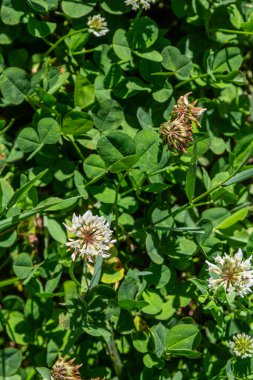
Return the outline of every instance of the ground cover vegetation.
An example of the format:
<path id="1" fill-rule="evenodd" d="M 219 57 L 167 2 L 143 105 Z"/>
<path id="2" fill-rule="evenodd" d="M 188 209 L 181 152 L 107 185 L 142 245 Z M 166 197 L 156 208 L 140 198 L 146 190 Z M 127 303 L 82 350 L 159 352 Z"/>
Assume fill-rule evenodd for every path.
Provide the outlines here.
<path id="1" fill-rule="evenodd" d="M 0 285 L 0 380 L 52 379 L 130 379 L 134 380 L 253 379 L 252 292 L 253 276 L 251 255 L 253 251 L 252 202 L 253 188 L 251 179 L 253 175 L 252 85 L 253 0 L 0 0 L 0 7 L 0 259 L 1 276 Z"/>

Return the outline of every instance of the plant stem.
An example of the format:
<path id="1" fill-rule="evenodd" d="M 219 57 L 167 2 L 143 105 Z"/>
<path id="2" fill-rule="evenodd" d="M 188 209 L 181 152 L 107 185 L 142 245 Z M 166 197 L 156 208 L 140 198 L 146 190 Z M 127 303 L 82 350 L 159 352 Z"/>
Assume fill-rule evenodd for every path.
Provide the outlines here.
<path id="1" fill-rule="evenodd" d="M 75 141 L 75 140 L 68 136 L 68 139 L 72 144 L 79 156 L 82 160 L 83 162 L 85 158 L 76 142 Z"/>
<path id="2" fill-rule="evenodd" d="M 120 376 L 122 371 L 123 365 L 117 349 L 113 335 L 113 331 L 110 339 L 109 342 L 106 342 L 107 348 L 113 365 L 115 372 L 118 377 Z"/>
<path id="3" fill-rule="evenodd" d="M 83 54 L 92 52 L 98 50 L 96 46 L 95 48 L 91 49 L 84 50 L 71 53 L 72 56 L 82 55 Z"/>
<path id="4" fill-rule="evenodd" d="M 86 28 L 81 29 L 72 31 L 71 31 L 67 34 L 58 39 L 47 51 L 44 55 L 44 59 L 45 58 L 60 44 L 67 38 L 79 33 L 84 32 L 85 32 L 89 29 Z"/>
<path id="5" fill-rule="evenodd" d="M 223 29 L 221 28 L 216 31 L 227 33 L 230 34 L 234 34 L 249 35 L 253 35 L 253 32 L 243 31 L 237 30 Z"/>
<path id="6" fill-rule="evenodd" d="M 69 273 L 70 277 L 75 284 L 77 285 L 78 289 L 82 288 L 81 287 L 81 284 L 80 283 L 75 276 L 74 271 L 74 267 L 75 263 L 73 262 L 72 262 L 69 268 Z"/>
<path id="7" fill-rule="evenodd" d="M 12 278 L 0 281 L 0 288 L 3 287 L 11 285 L 19 281 L 20 280 L 16 277 L 14 278 Z"/>
<path id="8" fill-rule="evenodd" d="M 5 128 L 0 131 L 0 135 L 3 134 L 9 130 L 15 121 L 15 118 L 12 118 Z"/>
<path id="9" fill-rule="evenodd" d="M 188 83 L 197 79 L 204 78 L 204 77 L 208 77 L 209 74 L 207 73 L 203 73 L 205 74 L 201 74 L 197 76 L 190 78 L 187 80 L 181 82 L 176 85 L 175 88 L 178 88 L 183 86 Z"/>

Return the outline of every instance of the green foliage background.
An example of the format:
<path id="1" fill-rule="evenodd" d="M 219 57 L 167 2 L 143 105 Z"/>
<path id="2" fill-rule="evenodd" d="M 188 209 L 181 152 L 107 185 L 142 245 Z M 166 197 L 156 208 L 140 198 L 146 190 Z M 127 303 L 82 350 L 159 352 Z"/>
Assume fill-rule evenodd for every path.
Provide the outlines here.
<path id="1" fill-rule="evenodd" d="M 149 11 L 135 12 L 121 0 L 1 0 L 0 45 L 0 88 L 1 92 L 0 149 L 0 207 L 1 329 L 0 379 L 13 380 L 50 379 L 49 371 L 59 354 L 77 358 L 75 363 L 83 363 L 80 371 L 83 378 L 176 380 L 187 379 L 232 379 L 253 378 L 253 360 L 232 359 L 228 341 L 238 332 L 250 333 L 252 322 L 252 296 L 236 299 L 220 292 L 215 295 L 208 292 L 206 258 L 242 249 L 246 258 L 253 252 L 252 202 L 252 78 L 253 2 L 240 0 L 162 0 L 152 5 Z M 62 223 L 71 221 L 72 213 L 83 214 L 88 208 L 110 221 L 117 242 L 111 250 L 111 258 L 89 266 L 88 281 L 91 287 L 88 291 L 82 262 L 71 263 L 70 253 L 66 251 L 67 235 Z M 202 128 L 194 127 L 194 143 L 185 154 L 170 152 L 160 141 L 159 126 L 169 118 L 177 99 L 189 91 L 207 109 L 201 122 Z M 110 31 L 106 36 L 98 38 L 87 32 L 87 17 L 99 13 L 106 18 Z"/>

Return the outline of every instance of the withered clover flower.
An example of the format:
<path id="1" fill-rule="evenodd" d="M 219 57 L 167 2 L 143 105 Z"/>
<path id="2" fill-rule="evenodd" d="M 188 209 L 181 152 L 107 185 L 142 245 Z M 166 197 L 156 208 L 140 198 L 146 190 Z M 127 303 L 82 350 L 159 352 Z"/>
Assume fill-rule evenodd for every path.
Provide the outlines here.
<path id="1" fill-rule="evenodd" d="M 175 118 L 177 119 L 167 121 L 161 125 L 160 134 L 162 137 L 165 143 L 168 145 L 169 149 L 173 150 L 175 149 L 182 152 L 186 152 L 186 150 L 190 144 L 193 140 L 192 135 L 192 129 L 191 125 L 184 122 L 184 118 Z"/>
<path id="2" fill-rule="evenodd" d="M 105 35 L 109 30 L 107 27 L 107 23 L 103 17 L 102 18 L 100 14 L 96 15 L 95 15 L 92 17 L 90 16 L 87 23 L 88 27 L 88 32 L 93 34 L 97 37 L 100 37 Z"/>
<path id="3" fill-rule="evenodd" d="M 74 238 L 70 238 L 66 245 L 68 247 L 68 250 L 74 250 L 71 256 L 74 262 L 78 256 L 82 257 L 84 261 L 94 262 L 96 256 L 101 256 L 105 258 L 110 256 L 109 250 L 112 244 L 116 242 L 116 240 L 111 240 L 112 234 L 113 232 L 109 229 L 109 224 L 104 217 L 93 216 L 89 209 L 85 214 L 81 216 L 77 216 L 73 213 L 72 222 L 72 226 L 68 226 L 64 223 L 65 226 L 70 233 L 76 237 Z"/>
<path id="4" fill-rule="evenodd" d="M 179 98 L 176 104 L 173 109 L 171 118 L 166 122 L 162 124 L 160 130 L 160 134 L 164 142 L 170 150 L 176 150 L 180 152 L 185 152 L 193 140 L 192 133 L 193 131 L 192 126 L 192 122 L 193 122 L 200 126 L 198 119 L 201 115 L 206 109 L 201 107 L 195 107 L 197 100 L 190 104 L 187 97 L 192 93 L 190 92 Z"/>
<path id="5" fill-rule="evenodd" d="M 177 118 L 184 118 L 185 122 L 189 122 L 192 121 L 200 127 L 201 127 L 200 123 L 199 123 L 198 119 L 206 110 L 206 108 L 199 107 L 195 107 L 196 102 L 197 103 L 198 99 L 189 104 L 188 97 L 191 93 L 192 92 L 189 92 L 179 98 L 176 105 L 175 104 L 174 108 L 171 114 Z"/>
<path id="6" fill-rule="evenodd" d="M 252 357 L 253 355 L 253 338 L 250 336 L 244 333 L 240 333 L 234 336 L 233 337 L 233 341 L 230 341 L 229 344 L 232 351 L 235 356 L 243 358 Z"/>
<path id="7" fill-rule="evenodd" d="M 243 260 L 243 254 L 240 248 L 234 256 L 230 256 L 226 254 L 222 257 L 218 255 L 214 260 L 216 264 L 211 263 L 207 261 L 210 278 L 208 280 L 209 288 L 214 290 L 221 286 L 224 288 L 227 293 L 233 292 L 243 298 L 247 293 L 251 292 L 251 288 L 253 285 L 253 270 L 251 270 L 251 255 L 247 260 Z"/>
<path id="8" fill-rule="evenodd" d="M 83 365 L 82 364 L 76 365 L 73 364 L 75 358 L 71 359 L 72 360 L 67 361 L 60 356 L 59 357 L 56 362 L 52 368 L 51 373 L 51 380 L 82 380 L 79 372 L 79 368 Z"/>
<path id="9" fill-rule="evenodd" d="M 141 7 L 146 10 L 150 9 L 151 4 L 155 3 L 157 1 L 155 0 L 125 0 L 125 4 L 131 6 L 133 10 L 137 10 Z"/>

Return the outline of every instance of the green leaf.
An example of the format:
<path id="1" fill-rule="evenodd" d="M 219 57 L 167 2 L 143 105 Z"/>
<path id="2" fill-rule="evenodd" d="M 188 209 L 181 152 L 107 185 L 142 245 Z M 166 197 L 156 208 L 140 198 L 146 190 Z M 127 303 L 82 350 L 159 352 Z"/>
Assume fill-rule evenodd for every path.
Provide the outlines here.
<path id="1" fill-rule="evenodd" d="M 232 25 L 238 29 L 240 29 L 242 24 L 244 23 L 244 20 L 236 5 L 235 4 L 232 4 L 228 5 L 227 9 L 230 19 L 230 23 L 231 21 Z"/>
<path id="2" fill-rule="evenodd" d="M 216 224 L 215 229 L 224 229 L 228 228 L 232 226 L 236 223 L 245 219 L 248 213 L 248 208 L 246 207 L 237 211 L 231 215 L 227 217 L 227 218 L 217 225 Z"/>
<path id="3" fill-rule="evenodd" d="M 27 183 L 17 190 L 15 192 L 8 201 L 6 206 L 4 210 L 2 211 L 0 215 L 1 217 L 6 214 L 7 211 L 25 196 L 31 188 L 33 188 L 36 182 L 43 177 L 47 173 L 49 169 L 47 169 L 40 173 L 31 180 L 27 182 Z"/>
<path id="4" fill-rule="evenodd" d="M 164 259 L 158 252 L 158 250 L 156 246 L 157 243 L 155 243 L 154 239 L 151 234 L 147 234 L 146 241 L 146 246 L 147 252 L 152 261 L 157 264 L 162 264 L 164 260 Z"/>
<path id="5" fill-rule="evenodd" d="M 106 167 L 105 163 L 101 157 L 95 154 L 92 154 L 88 156 L 84 161 L 83 167 L 84 171 L 88 178 L 94 178 L 101 175 L 106 172 Z"/>
<path id="6" fill-rule="evenodd" d="M 161 312 L 163 304 L 163 300 L 162 299 L 158 293 L 153 291 L 145 290 L 142 295 L 144 300 L 146 301 L 148 305 L 144 306 L 142 309 L 143 312 L 150 315 L 155 315 Z"/>
<path id="7" fill-rule="evenodd" d="M 233 70 L 237 70 L 240 68 L 243 61 L 243 57 L 242 56 L 239 48 L 237 47 L 228 47 L 221 50 L 215 55 L 212 68 L 214 72 L 229 72 Z"/>
<path id="8" fill-rule="evenodd" d="M 132 49 L 136 49 L 136 50 L 140 49 L 143 50 L 148 48 L 154 44 L 158 37 L 158 28 L 156 23 L 151 19 L 147 17 L 143 17 L 139 18 L 136 18 L 133 22 L 127 34 L 127 38 L 130 45 Z"/>
<path id="9" fill-rule="evenodd" d="M 63 133 L 67 134 L 76 135 L 81 135 L 85 134 L 93 127 L 93 123 L 92 119 L 87 113 L 78 111 L 71 111 L 65 115 L 63 119 L 62 126 Z"/>
<path id="10" fill-rule="evenodd" d="M 220 81 L 226 83 L 231 83 L 231 82 L 238 85 L 244 85 L 248 83 L 247 79 L 244 73 L 238 70 L 233 70 L 227 74 L 215 74 L 214 76 L 217 81 Z"/>
<path id="11" fill-rule="evenodd" d="M 95 99 L 95 88 L 94 84 L 90 83 L 88 79 L 85 76 L 78 74 L 75 80 L 74 95 L 74 101 L 75 107 L 79 107 L 82 109 L 87 107 L 94 103 Z"/>
<path id="12" fill-rule="evenodd" d="M 164 353 L 166 349 L 166 340 L 168 332 L 168 330 L 163 324 L 159 323 L 158 325 L 152 326 L 150 330 L 153 338 L 154 339 L 155 351 L 156 354 L 158 358 L 161 358 Z"/>
<path id="13" fill-rule="evenodd" d="M 131 60 L 132 56 L 131 55 L 131 50 L 128 43 L 126 35 L 126 31 L 122 29 L 117 29 L 113 37 L 112 45 L 115 53 L 119 58 L 125 61 L 127 61 Z"/>
<path id="14" fill-rule="evenodd" d="M 53 219 L 47 218 L 47 228 L 49 233 L 53 239 L 62 244 L 65 244 L 67 240 L 66 232 L 65 231 L 62 225 L 55 220 Z"/>
<path id="15" fill-rule="evenodd" d="M 86 183 L 83 176 L 76 170 L 74 172 L 74 182 L 79 194 L 85 199 L 88 199 L 88 194 L 85 188 L 86 187 Z"/>
<path id="16" fill-rule="evenodd" d="M 2 1 L 1 12 L 1 18 L 3 23 L 9 25 L 15 25 L 19 24 L 24 14 L 25 6 L 25 2 L 21 0 L 17 3 L 16 4 L 11 0 L 4 0 Z"/>
<path id="17" fill-rule="evenodd" d="M 23 220 L 25 220 L 39 212 L 41 212 L 45 210 L 54 211 L 64 210 L 66 208 L 72 207 L 80 197 L 81 196 L 74 196 L 76 197 L 69 198 L 65 200 L 58 198 L 50 198 L 45 201 L 41 202 L 37 205 L 37 208 L 12 216 L 0 221 L 0 232 L 4 231 L 13 226 L 18 224 Z"/>
<path id="18" fill-rule="evenodd" d="M 121 125 L 124 119 L 124 114 L 122 108 L 119 103 L 114 100 L 106 100 L 101 103 L 100 104 L 96 114 L 93 115 L 94 122 L 96 127 L 101 131 L 103 131 L 115 129 Z"/>
<path id="19" fill-rule="evenodd" d="M 153 168 L 157 166 L 158 162 L 159 152 L 160 141 L 159 136 L 156 131 L 150 130 L 145 130 L 138 132 L 135 136 L 134 140 L 136 144 L 136 152 L 140 157 L 137 167 L 145 171 L 149 171 Z"/>
<path id="20" fill-rule="evenodd" d="M 13 104 L 17 105 L 23 102 L 26 98 L 30 89 L 30 80 L 28 74 L 22 69 L 15 67 L 10 67 L 5 69 L 2 73 L 0 77 L 0 89 L 5 101 Z"/>
<path id="21" fill-rule="evenodd" d="M 3 179 L 0 179 L 0 199 L 1 211 L 5 208 L 8 202 L 13 195 L 14 193 L 14 191 L 11 186 L 10 183 Z"/>
<path id="22" fill-rule="evenodd" d="M 30 342 L 34 341 L 34 330 L 32 330 L 30 325 L 29 324 L 25 319 L 23 314 L 21 312 L 17 311 L 11 311 L 8 316 L 8 324 L 6 327 L 6 331 L 10 339 L 16 343 L 17 344 L 21 345 L 25 345 Z"/>
<path id="23" fill-rule="evenodd" d="M 119 172 L 128 170 L 134 166 L 138 161 L 140 157 L 141 156 L 135 155 L 130 155 L 128 156 L 123 158 L 113 163 L 108 169 L 110 172 L 115 173 L 119 173 Z"/>
<path id="24" fill-rule="evenodd" d="M 22 360 L 22 356 L 20 352 L 16 348 L 12 348 L 11 347 L 0 350 L 0 376 L 3 376 L 4 379 L 9 376 L 11 376 L 15 374 L 18 370 L 21 364 Z"/>
<path id="25" fill-rule="evenodd" d="M 200 335 L 198 327 L 194 325 L 186 324 L 178 324 L 170 329 L 167 333 L 166 342 L 166 352 L 177 355 L 187 356 L 191 357 L 193 351 L 197 346 L 200 342 Z M 196 354 L 199 356 L 199 353 Z"/>
<path id="26" fill-rule="evenodd" d="M 102 9 L 109 13 L 117 15 L 119 15 L 121 14 L 129 11 L 129 7 L 123 2 L 117 3 L 119 2 L 115 2 L 115 0 L 99 0 L 100 5 Z"/>
<path id="27" fill-rule="evenodd" d="M 134 51 L 135 54 L 140 57 L 144 59 L 153 61 L 158 62 L 162 62 L 163 58 L 163 57 L 158 51 L 154 50 L 151 50 L 147 51 L 147 50 L 143 52 L 139 51 Z"/>
<path id="28" fill-rule="evenodd" d="M 30 17 L 28 23 L 27 27 L 29 32 L 32 36 L 42 38 L 46 37 L 54 32 L 56 28 L 56 23 L 43 21 L 39 21 L 34 18 Z"/>
<path id="29" fill-rule="evenodd" d="M 64 0 L 61 2 L 61 6 L 64 13 L 68 16 L 72 18 L 79 18 L 84 16 L 91 12 L 93 8 L 96 4 L 96 0 L 89 0 L 84 2 L 81 0 Z"/>
<path id="30" fill-rule="evenodd" d="M 113 164 L 118 161 L 125 157 L 136 154 L 136 147 L 134 142 L 130 136 L 125 133 L 116 131 L 111 133 L 99 139 L 97 145 L 97 149 L 100 156 L 107 164 Z"/>
<path id="31" fill-rule="evenodd" d="M 223 184 L 223 186 L 227 186 L 244 181 L 245 180 L 253 177 L 253 168 L 251 168 L 238 173 Z"/>
<path id="32" fill-rule="evenodd" d="M 16 274 L 19 279 L 24 279 L 28 277 L 33 270 L 33 263 L 31 257 L 28 253 L 21 253 L 14 259 L 13 268 L 15 274 Z"/>
<path id="33" fill-rule="evenodd" d="M 70 74 L 67 72 L 61 73 L 58 69 L 54 67 L 50 67 L 49 70 L 47 70 L 43 79 L 43 89 L 50 95 L 54 94 L 60 87 L 64 85 L 68 78 Z"/>
<path id="34" fill-rule="evenodd" d="M 185 79 L 189 78 L 191 70 L 192 70 L 192 64 L 191 59 L 182 54 L 181 53 L 176 47 L 171 46 L 167 46 L 162 50 L 162 54 L 163 58 L 162 64 L 164 68 L 171 71 L 176 73 L 180 78 Z"/>
<path id="35" fill-rule="evenodd" d="M 90 285 L 90 289 L 91 289 L 99 284 L 100 279 L 101 275 L 102 268 L 103 258 L 102 256 L 97 256 L 95 264 L 94 271 L 91 281 Z"/>
<path id="36" fill-rule="evenodd" d="M 47 3 L 43 0 L 26 0 L 30 7 L 34 10 L 38 12 L 44 13 L 48 11 L 48 7 Z"/>
<path id="37" fill-rule="evenodd" d="M 51 374 L 50 369 L 49 369 L 45 367 L 36 367 L 37 372 L 43 377 L 43 379 L 47 380 L 51 380 Z"/>
<path id="38" fill-rule="evenodd" d="M 54 144 L 58 141 L 60 137 L 61 131 L 60 127 L 56 120 L 49 118 L 44 118 L 39 120 L 37 127 L 37 131 L 31 128 L 26 128 L 22 129 L 18 136 L 17 141 L 20 149 L 24 152 L 29 152 L 34 151 L 28 158 L 28 160 L 32 158 L 39 150 L 43 148 L 44 145 L 49 144 Z"/>

